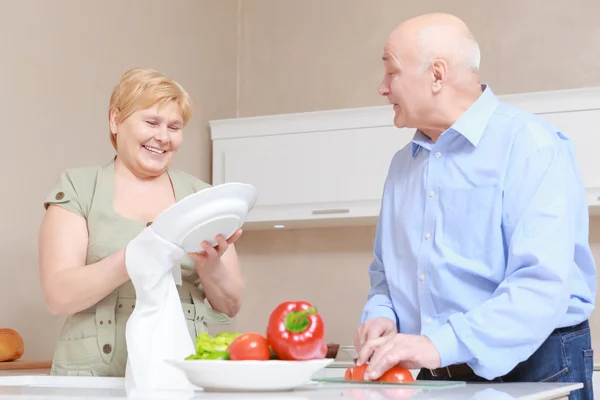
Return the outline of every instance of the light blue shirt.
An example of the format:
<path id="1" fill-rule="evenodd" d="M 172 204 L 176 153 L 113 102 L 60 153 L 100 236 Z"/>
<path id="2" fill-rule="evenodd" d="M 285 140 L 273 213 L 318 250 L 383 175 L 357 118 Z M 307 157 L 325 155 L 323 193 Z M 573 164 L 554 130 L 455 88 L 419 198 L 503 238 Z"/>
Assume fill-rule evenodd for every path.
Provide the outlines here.
<path id="1" fill-rule="evenodd" d="M 412 142 L 396 153 L 392 160 L 385 183 L 374 248 L 374 259 L 369 269 L 371 288 L 361 321 L 376 317 L 387 317 L 395 321 L 401 333 L 426 335 L 440 352 L 442 367 L 466 362 L 480 377 L 491 379 L 508 373 L 520 362 L 529 358 L 555 328 L 575 325 L 587 319 L 594 308 L 596 285 L 595 265 L 588 243 L 588 207 L 572 144 L 566 135 L 537 116 L 503 103 L 484 84 L 482 96 L 434 143 L 418 130 Z"/>

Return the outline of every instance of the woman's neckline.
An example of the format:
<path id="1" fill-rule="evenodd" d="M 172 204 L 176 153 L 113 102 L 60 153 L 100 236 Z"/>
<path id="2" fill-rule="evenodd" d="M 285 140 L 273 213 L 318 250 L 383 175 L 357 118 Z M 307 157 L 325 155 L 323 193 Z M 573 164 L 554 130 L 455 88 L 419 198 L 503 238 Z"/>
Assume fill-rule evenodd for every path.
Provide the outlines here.
<path id="1" fill-rule="evenodd" d="M 144 221 L 127 217 L 117 212 L 114 207 L 114 191 L 115 177 L 116 171 L 115 167 L 116 155 L 110 162 L 107 167 L 108 176 L 109 178 L 107 183 L 109 192 L 110 204 L 110 210 L 113 215 L 123 220 L 127 221 L 141 225 L 150 226 L 153 221 Z M 165 172 L 169 179 L 175 200 L 176 204 L 180 199 L 180 194 L 178 190 L 178 186 L 171 172 L 171 168 L 168 166 Z"/>

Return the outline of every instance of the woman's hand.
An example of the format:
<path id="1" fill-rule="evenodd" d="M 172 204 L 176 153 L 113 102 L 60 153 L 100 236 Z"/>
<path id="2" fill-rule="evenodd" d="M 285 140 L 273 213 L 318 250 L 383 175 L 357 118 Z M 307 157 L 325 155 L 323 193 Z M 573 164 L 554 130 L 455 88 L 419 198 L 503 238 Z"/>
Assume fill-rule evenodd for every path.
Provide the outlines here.
<path id="1" fill-rule="evenodd" d="M 238 240 L 242 234 L 242 230 L 238 229 L 229 239 L 225 240 L 222 235 L 218 235 L 215 239 L 217 243 L 217 246 L 213 247 L 206 241 L 201 244 L 205 252 L 189 253 L 190 257 L 194 259 L 196 266 L 196 270 L 201 280 L 205 277 L 212 275 L 217 269 L 221 262 L 221 256 L 227 251 L 231 244 Z"/>
<path id="2" fill-rule="evenodd" d="M 208 243 L 204 242 L 202 245 L 205 251 L 201 253 L 189 253 L 190 257 L 195 261 L 196 270 L 208 301 L 212 308 L 233 317 L 239 312 L 242 293 L 244 286 L 238 264 L 237 254 L 235 250 L 234 242 L 238 240 L 242 233 L 241 229 L 233 234 L 230 238 L 226 240 L 220 235 L 216 237 L 217 244 L 214 248 Z"/>

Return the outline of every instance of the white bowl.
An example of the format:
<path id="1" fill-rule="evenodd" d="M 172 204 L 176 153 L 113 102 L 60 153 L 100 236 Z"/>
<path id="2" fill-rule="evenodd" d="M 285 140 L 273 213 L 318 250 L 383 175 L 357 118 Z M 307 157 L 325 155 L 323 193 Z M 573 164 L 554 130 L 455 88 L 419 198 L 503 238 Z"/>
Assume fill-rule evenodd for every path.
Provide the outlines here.
<path id="1" fill-rule="evenodd" d="M 199 360 L 166 360 L 166 362 L 184 371 L 189 381 L 193 384 L 207 391 L 288 391 L 309 384 L 314 374 L 321 370 L 334 361 L 333 359 L 317 359 L 319 360 L 295 361 L 271 360 L 265 361 Z"/>

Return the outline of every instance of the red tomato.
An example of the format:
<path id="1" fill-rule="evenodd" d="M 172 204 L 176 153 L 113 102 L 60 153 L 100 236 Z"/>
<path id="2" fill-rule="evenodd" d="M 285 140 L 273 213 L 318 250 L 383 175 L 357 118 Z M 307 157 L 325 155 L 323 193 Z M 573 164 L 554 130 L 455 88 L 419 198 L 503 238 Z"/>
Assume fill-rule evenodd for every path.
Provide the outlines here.
<path id="1" fill-rule="evenodd" d="M 382 374 L 383 375 L 374 381 L 380 382 L 399 383 L 414 382 L 414 378 L 408 369 L 398 366 L 394 366 Z M 366 370 L 368 364 L 363 364 L 359 366 L 349 367 L 346 369 L 344 379 L 351 381 L 364 381 L 364 374 Z"/>
<path id="2" fill-rule="evenodd" d="M 382 374 L 382 376 L 376 381 L 385 382 L 399 383 L 402 382 L 414 382 L 414 378 L 408 369 L 398 366 L 394 366 Z"/>
<path id="3" fill-rule="evenodd" d="M 238 337 L 228 346 L 229 358 L 231 360 L 269 360 L 271 356 L 270 348 L 266 338 L 258 333 L 251 332 L 243 334 Z"/>
<path id="4" fill-rule="evenodd" d="M 363 364 L 359 366 L 348 367 L 345 373 L 345 380 L 358 381 L 363 381 L 364 379 L 364 373 L 367 367 L 367 364 Z"/>
<path id="5" fill-rule="evenodd" d="M 348 367 L 345 372 L 344 379 L 344 380 L 351 381 L 353 377 L 353 369 L 352 367 Z"/>

